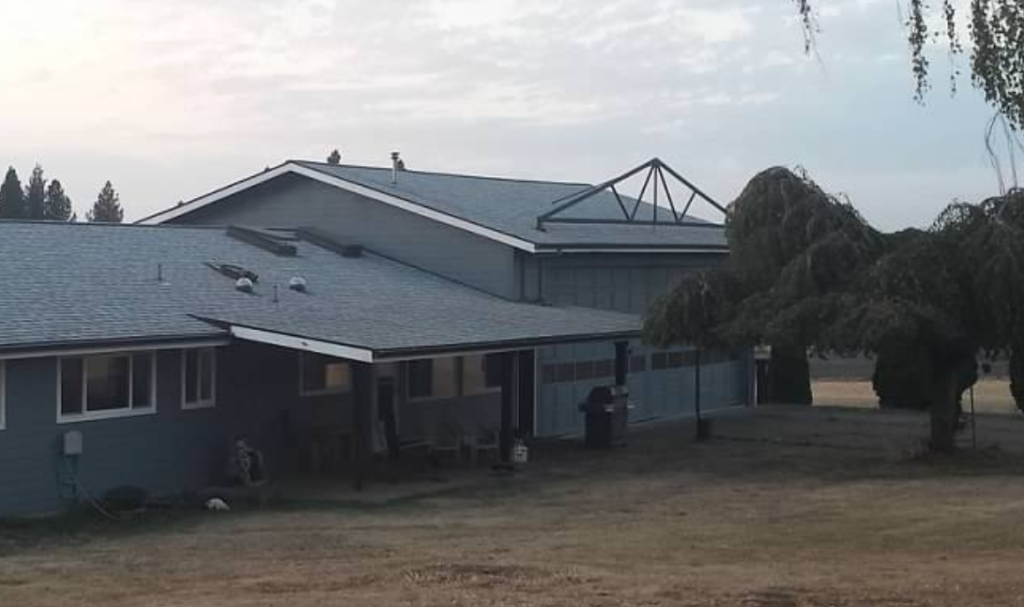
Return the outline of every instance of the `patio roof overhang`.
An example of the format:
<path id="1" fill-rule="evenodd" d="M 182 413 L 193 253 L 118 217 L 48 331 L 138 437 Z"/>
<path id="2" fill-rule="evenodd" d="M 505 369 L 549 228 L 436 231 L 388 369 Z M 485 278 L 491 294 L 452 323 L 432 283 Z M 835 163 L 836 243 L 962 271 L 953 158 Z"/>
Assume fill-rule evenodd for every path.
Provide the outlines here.
<path id="1" fill-rule="evenodd" d="M 328 339 L 293 334 L 257 327 L 232 324 L 226 327 L 232 336 L 237 339 L 314 353 L 366 363 L 393 362 L 469 354 L 482 354 L 530 349 L 547 345 L 626 340 L 639 337 L 641 331 L 618 331 L 571 335 L 541 336 L 500 340 L 426 345 L 400 348 L 376 349 L 341 343 Z"/>

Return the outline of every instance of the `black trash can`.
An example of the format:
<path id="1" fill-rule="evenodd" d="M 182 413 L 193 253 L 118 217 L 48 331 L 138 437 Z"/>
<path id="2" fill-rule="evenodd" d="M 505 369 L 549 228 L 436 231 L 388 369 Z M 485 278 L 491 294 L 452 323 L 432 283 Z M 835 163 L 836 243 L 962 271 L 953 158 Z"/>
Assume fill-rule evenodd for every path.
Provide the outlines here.
<path id="1" fill-rule="evenodd" d="M 585 413 L 585 447 L 595 449 L 606 449 L 625 446 L 628 426 L 628 389 L 624 386 L 600 386 L 592 389 L 586 401 L 580 404 L 580 410 Z"/>

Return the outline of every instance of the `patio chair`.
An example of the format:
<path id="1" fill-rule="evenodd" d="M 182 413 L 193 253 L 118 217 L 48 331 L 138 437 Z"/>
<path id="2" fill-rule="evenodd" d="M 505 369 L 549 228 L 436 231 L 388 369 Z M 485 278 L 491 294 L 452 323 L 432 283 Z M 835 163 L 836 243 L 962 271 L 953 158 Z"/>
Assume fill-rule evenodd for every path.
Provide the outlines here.
<path id="1" fill-rule="evenodd" d="M 453 423 L 446 423 L 438 426 L 428 440 L 430 453 L 436 457 L 446 454 L 454 454 L 456 461 L 461 460 L 461 456 L 463 447 L 463 435 L 461 427 Z"/>
<path id="2" fill-rule="evenodd" d="M 496 430 L 492 428 L 481 428 L 469 436 L 468 445 L 470 451 L 471 463 L 475 466 L 482 452 L 493 452 L 496 460 L 499 459 L 500 449 L 500 433 Z"/>

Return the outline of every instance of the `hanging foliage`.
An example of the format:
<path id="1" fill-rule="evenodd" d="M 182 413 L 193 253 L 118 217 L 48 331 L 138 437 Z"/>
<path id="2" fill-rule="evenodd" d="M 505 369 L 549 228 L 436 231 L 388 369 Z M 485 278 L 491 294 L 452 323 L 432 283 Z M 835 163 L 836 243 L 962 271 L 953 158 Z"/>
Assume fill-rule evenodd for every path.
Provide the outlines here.
<path id="1" fill-rule="evenodd" d="M 910 59 L 915 85 L 915 97 L 921 102 L 930 88 L 932 67 L 928 57 L 929 46 L 942 41 L 954 63 L 949 79 L 955 92 L 958 73 L 955 59 L 966 54 L 959 32 L 965 25 L 970 37 L 969 56 L 972 84 L 983 92 L 987 102 L 1004 116 L 1017 131 L 1024 130 L 1024 3 L 1019 0 L 970 0 L 969 8 L 960 8 L 951 0 L 929 3 L 924 0 L 907 0 L 905 20 L 906 34 L 910 49 Z M 813 0 L 795 0 L 805 36 L 805 50 L 812 52 L 818 30 Z"/>

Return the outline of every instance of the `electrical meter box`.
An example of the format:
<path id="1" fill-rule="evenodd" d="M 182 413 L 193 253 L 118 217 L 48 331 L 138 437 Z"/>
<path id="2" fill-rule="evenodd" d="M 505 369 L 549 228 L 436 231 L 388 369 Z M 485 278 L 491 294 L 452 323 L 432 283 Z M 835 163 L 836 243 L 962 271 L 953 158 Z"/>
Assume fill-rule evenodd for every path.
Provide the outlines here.
<path id="1" fill-rule="evenodd" d="M 63 455 L 68 456 L 78 456 L 83 454 L 83 437 L 80 431 L 75 430 L 67 432 L 63 435 Z"/>

